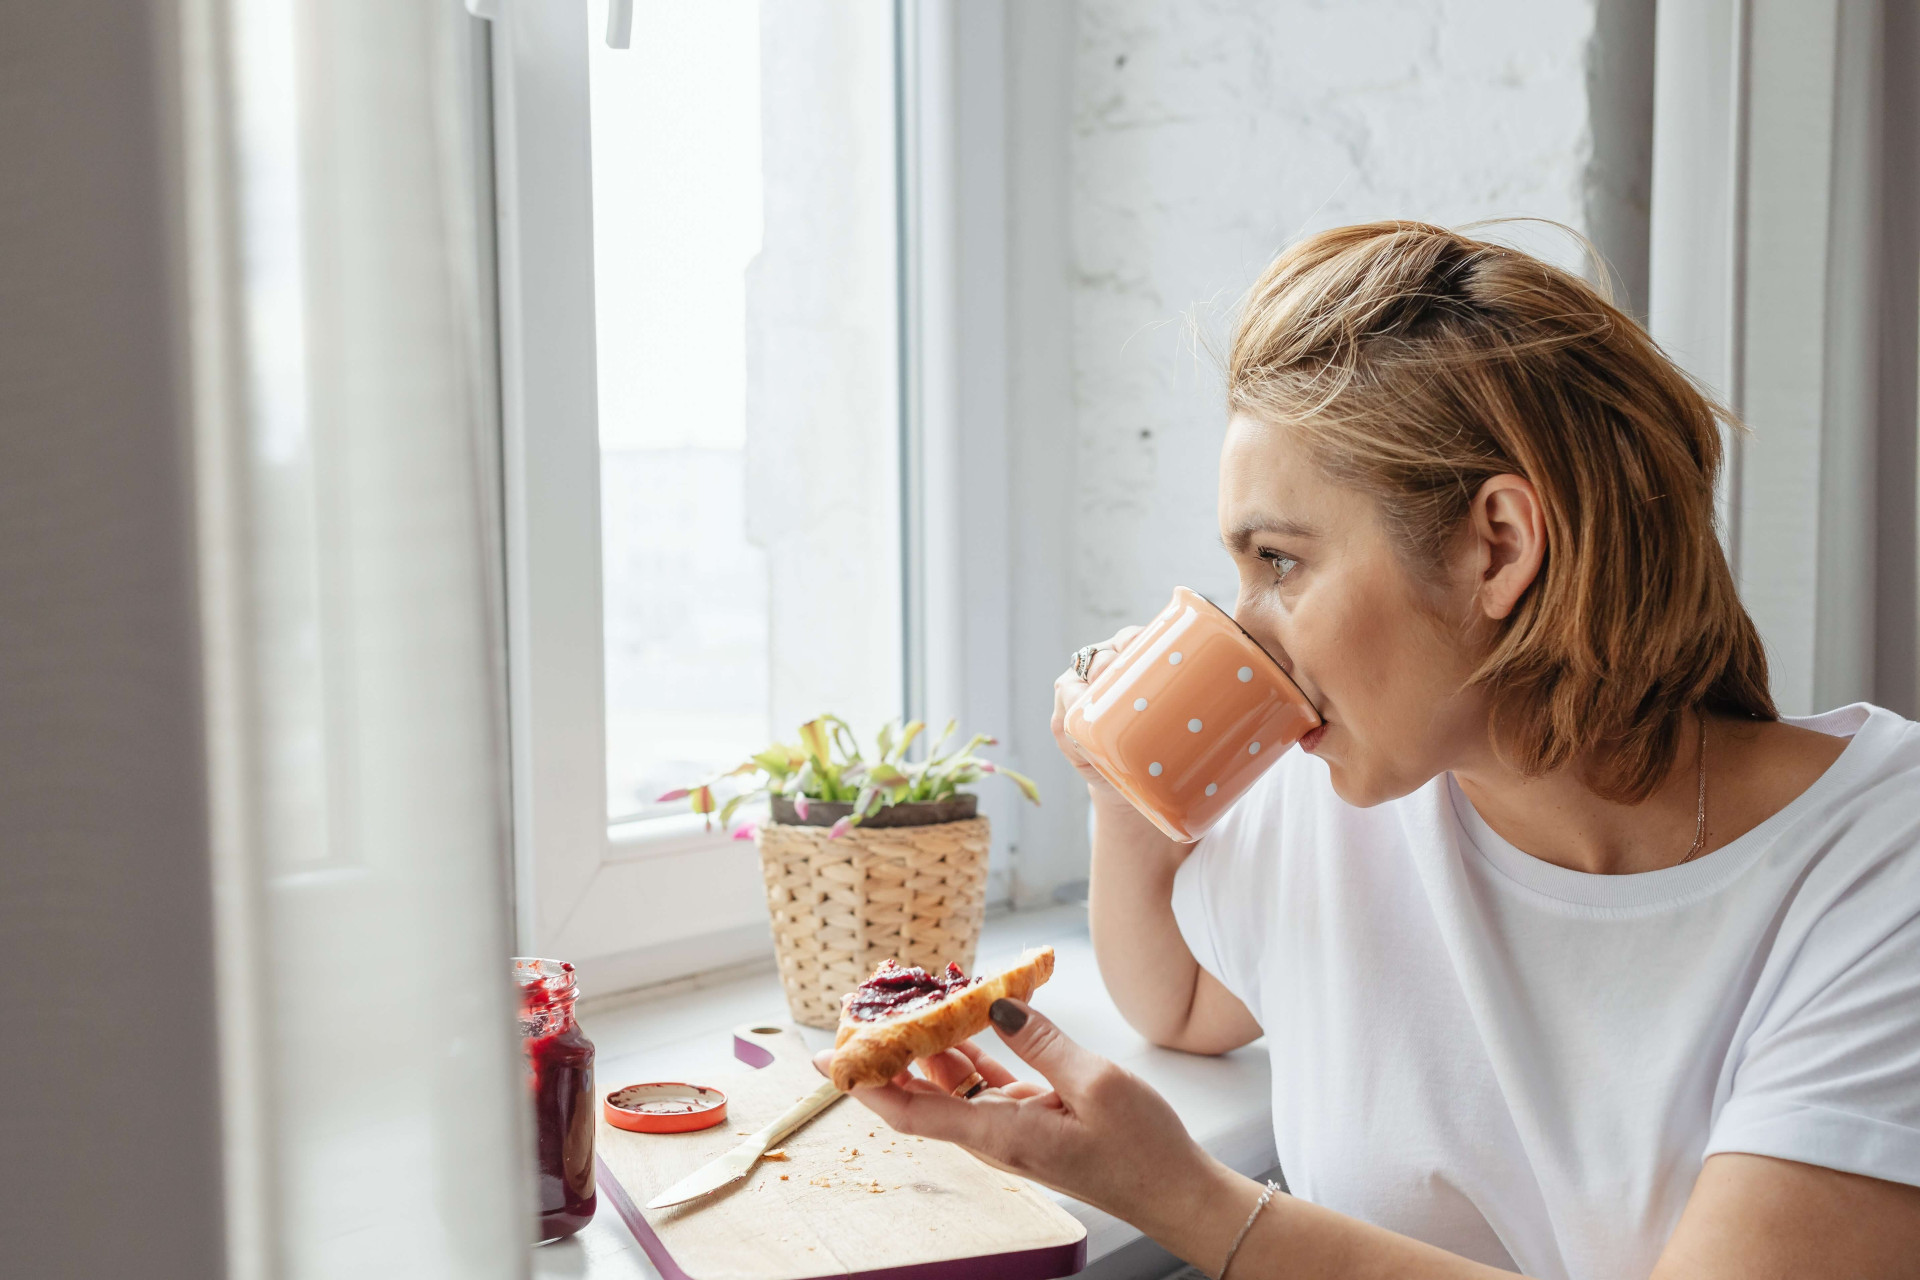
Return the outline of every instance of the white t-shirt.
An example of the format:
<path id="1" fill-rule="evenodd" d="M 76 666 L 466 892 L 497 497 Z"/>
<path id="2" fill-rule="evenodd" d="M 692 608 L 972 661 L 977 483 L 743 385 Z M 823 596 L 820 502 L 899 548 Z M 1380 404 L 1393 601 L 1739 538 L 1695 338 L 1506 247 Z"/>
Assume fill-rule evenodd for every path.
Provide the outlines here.
<path id="1" fill-rule="evenodd" d="M 1644 1279 L 1673 1231 L 1706 1155 L 1725 1151 L 1763 1154 L 1920 1185 L 1920 725 L 1864 703 L 1792 723 L 1852 739 L 1841 756 L 1804 794 L 1742 838 L 1680 867 L 1609 877 L 1571 871 L 1525 855 L 1486 826 L 1449 774 L 1398 800 L 1361 810 L 1339 800 L 1321 760 L 1292 751 L 1197 846 L 1176 875 L 1172 907 L 1194 958 L 1246 1004 L 1268 1036 L 1277 1152 L 1293 1194 L 1481 1261 L 1549 1280 Z"/>

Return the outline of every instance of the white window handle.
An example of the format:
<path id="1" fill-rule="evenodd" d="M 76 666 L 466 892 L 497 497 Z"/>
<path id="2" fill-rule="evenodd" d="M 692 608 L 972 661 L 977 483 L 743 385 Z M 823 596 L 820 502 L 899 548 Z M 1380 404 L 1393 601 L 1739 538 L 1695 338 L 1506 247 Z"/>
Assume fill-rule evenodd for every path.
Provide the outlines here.
<path id="1" fill-rule="evenodd" d="M 633 0 L 608 0 L 606 42 L 609 48 L 626 49 L 630 47 L 633 12 Z"/>
<path id="2" fill-rule="evenodd" d="M 608 0 L 606 41 L 609 48 L 626 49 L 630 47 L 633 12 L 633 0 Z M 489 20 L 497 20 L 502 0 L 465 0 L 465 7 L 473 16 Z"/>

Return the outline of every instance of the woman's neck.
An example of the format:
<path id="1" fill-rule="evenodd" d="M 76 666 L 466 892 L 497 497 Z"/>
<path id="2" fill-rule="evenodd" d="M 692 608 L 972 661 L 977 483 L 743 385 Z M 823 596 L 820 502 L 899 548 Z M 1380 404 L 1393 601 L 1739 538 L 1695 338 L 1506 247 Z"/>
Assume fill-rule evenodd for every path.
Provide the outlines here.
<path id="1" fill-rule="evenodd" d="M 1504 765 L 1488 750 L 1453 773 L 1481 818 L 1500 836 L 1532 856 L 1561 867 L 1591 874 L 1632 874 L 1671 867 L 1686 859 L 1699 831 L 1700 721 L 1690 714 L 1684 718 L 1675 760 L 1650 797 L 1634 805 L 1599 797 L 1582 780 L 1583 770 L 1571 767 L 1531 779 Z M 1801 795 L 1843 752 L 1846 740 L 1784 724 L 1707 716 L 1704 757 L 1707 788 L 1705 834 L 1697 854 L 1704 855 L 1738 838 Z"/>

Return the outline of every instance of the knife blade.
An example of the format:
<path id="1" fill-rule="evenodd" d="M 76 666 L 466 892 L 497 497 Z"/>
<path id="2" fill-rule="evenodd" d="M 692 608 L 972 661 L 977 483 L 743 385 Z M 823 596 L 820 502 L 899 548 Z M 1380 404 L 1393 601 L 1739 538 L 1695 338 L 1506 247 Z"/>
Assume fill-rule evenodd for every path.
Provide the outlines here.
<path id="1" fill-rule="evenodd" d="M 649 1210 L 658 1210 L 706 1195 L 746 1176 L 764 1153 L 845 1095 L 829 1080 L 729 1151 L 700 1168 L 654 1197 L 645 1207 Z"/>

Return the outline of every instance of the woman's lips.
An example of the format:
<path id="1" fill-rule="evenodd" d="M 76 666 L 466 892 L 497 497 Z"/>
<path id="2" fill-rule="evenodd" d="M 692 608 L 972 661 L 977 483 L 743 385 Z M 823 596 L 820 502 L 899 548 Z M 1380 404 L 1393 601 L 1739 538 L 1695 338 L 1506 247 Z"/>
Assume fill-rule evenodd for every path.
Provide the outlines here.
<path id="1" fill-rule="evenodd" d="M 1299 739 L 1299 744 L 1302 749 L 1310 753 L 1314 751 L 1324 736 L 1329 726 L 1324 722 L 1307 733 Z"/>

